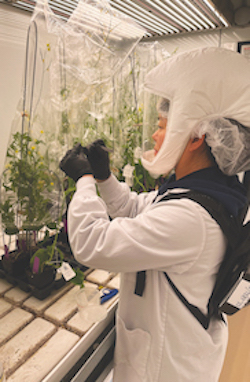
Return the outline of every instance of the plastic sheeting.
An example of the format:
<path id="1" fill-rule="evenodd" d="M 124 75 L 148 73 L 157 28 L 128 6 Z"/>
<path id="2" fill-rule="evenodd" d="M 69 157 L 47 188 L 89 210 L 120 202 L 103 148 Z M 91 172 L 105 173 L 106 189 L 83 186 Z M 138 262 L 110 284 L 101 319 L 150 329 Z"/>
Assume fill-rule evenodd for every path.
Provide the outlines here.
<path id="1" fill-rule="evenodd" d="M 80 0 L 68 21 L 64 21 L 52 12 L 48 4 L 48 0 L 38 0 L 27 32 L 26 55 L 23 80 L 22 93 L 13 121 L 5 171 L 2 177 L 1 192 L 1 211 L 3 227 L 11 231 L 13 224 L 20 230 L 28 225 L 35 230 L 41 226 L 57 219 L 61 212 L 62 196 L 61 182 L 63 174 L 58 167 L 58 163 L 67 150 L 77 142 L 86 145 L 95 139 L 102 138 L 113 150 L 111 160 L 113 173 L 122 178 L 122 170 L 126 164 L 135 166 L 140 155 L 139 151 L 142 141 L 143 99 L 143 85 L 145 73 L 163 59 L 164 51 L 157 43 L 138 44 L 145 32 L 128 17 L 111 8 L 107 0 Z M 138 184 L 143 183 L 142 175 L 138 174 Z M 25 180 L 25 189 L 20 190 L 20 185 Z M 40 197 L 39 211 L 35 207 Z M 34 214 L 28 214 L 27 210 L 33 210 Z M 6 210 L 4 216 L 3 205 Z"/>
<path id="2" fill-rule="evenodd" d="M 59 179 L 62 175 L 58 168 L 58 163 L 65 151 L 73 145 L 76 140 L 85 144 L 101 135 L 108 140 L 113 139 L 113 127 L 111 115 L 114 108 L 114 78 L 145 32 L 129 19 L 111 8 L 107 1 L 80 0 L 75 10 L 67 22 L 63 21 L 53 13 L 46 0 L 38 0 L 28 29 L 22 93 L 13 121 L 5 168 L 1 181 L 1 212 L 3 228 L 10 234 L 23 229 L 37 231 L 43 226 L 57 219 L 61 213 L 62 191 Z"/>
<path id="3" fill-rule="evenodd" d="M 23 86 L 23 94 L 17 109 L 12 128 L 12 133 L 16 131 L 27 132 L 37 139 L 42 137 L 46 143 L 43 152 L 49 166 L 55 168 L 59 157 L 76 141 L 88 142 L 100 135 L 105 135 L 107 139 L 111 139 L 113 134 L 113 126 L 110 122 L 112 118 L 114 98 L 114 89 L 115 77 L 144 34 L 144 30 L 122 14 L 112 9 L 107 1 L 80 0 L 76 8 L 66 23 L 53 13 L 49 6 L 47 0 L 38 0 L 31 21 L 27 36 L 26 57 Z"/>

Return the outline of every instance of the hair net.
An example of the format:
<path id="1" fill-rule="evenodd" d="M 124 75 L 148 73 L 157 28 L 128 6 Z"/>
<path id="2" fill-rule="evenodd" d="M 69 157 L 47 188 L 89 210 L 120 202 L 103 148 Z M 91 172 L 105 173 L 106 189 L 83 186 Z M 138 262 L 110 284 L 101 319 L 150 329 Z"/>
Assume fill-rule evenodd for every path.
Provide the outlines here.
<path id="1" fill-rule="evenodd" d="M 198 49 L 172 56 L 149 72 L 145 81 L 145 89 L 154 94 L 169 100 L 170 104 L 166 134 L 161 148 L 155 157 L 148 152 L 142 155 L 142 165 L 150 172 L 159 175 L 169 173 L 177 164 L 194 129 L 200 121 L 204 121 L 209 118 L 221 119 L 225 118 L 237 120 L 241 124 L 247 127 L 247 132 L 250 127 L 250 60 L 240 53 L 225 49 L 213 47 Z M 226 139 L 222 138 L 217 139 L 218 148 L 212 150 L 217 162 L 226 162 L 227 164 L 220 165 L 223 171 L 231 174 L 249 168 L 249 163 L 246 167 L 247 148 L 244 150 L 246 157 L 236 155 L 230 159 L 230 154 L 220 151 L 221 142 L 233 142 L 230 147 L 234 147 L 234 135 Z M 237 133 L 237 126 L 227 130 L 233 134 Z M 246 147 L 246 138 L 240 140 Z M 242 129 L 239 129 L 238 136 L 242 136 Z M 204 124 L 204 134 L 206 125 L 207 129 L 210 124 Z M 239 148 L 234 148 L 236 153 Z M 222 134 L 222 128 L 218 134 Z M 214 126 L 213 135 L 216 129 Z"/>
<path id="2" fill-rule="evenodd" d="M 162 117 L 167 118 L 168 118 L 169 108 L 170 105 L 169 100 L 165 99 L 166 98 L 162 98 L 158 101 L 157 108 L 158 113 L 162 115 Z"/>
<path id="3" fill-rule="evenodd" d="M 209 146 L 214 157 L 221 171 L 228 175 L 232 175 L 244 171 L 250 170 L 250 129 L 244 126 L 232 119 L 228 119 L 217 117 L 211 117 L 199 122 L 197 126 L 193 131 L 192 136 L 198 136 L 200 137 L 204 134 L 206 134 L 206 141 Z"/>

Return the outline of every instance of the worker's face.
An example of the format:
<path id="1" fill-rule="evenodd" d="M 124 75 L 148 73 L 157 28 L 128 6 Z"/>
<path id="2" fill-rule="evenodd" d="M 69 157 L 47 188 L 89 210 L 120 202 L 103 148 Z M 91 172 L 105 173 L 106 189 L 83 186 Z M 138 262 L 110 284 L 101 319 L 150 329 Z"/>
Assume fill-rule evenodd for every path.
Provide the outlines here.
<path id="1" fill-rule="evenodd" d="M 154 133 L 152 136 L 152 137 L 155 142 L 154 151 L 155 151 L 154 155 L 158 155 L 157 154 L 161 147 L 165 137 L 166 131 L 167 122 L 167 118 L 162 117 L 159 113 L 158 120 L 158 128 Z"/>

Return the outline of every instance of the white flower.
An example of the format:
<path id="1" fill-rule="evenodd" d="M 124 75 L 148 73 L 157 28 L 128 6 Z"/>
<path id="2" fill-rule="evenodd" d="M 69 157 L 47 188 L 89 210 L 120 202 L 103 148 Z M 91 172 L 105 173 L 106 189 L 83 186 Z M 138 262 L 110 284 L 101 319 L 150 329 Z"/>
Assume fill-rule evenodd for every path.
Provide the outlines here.
<path id="1" fill-rule="evenodd" d="M 104 114 L 100 113 L 96 113 L 89 111 L 88 110 L 89 115 L 93 117 L 95 119 L 99 121 L 103 119 L 104 118 Z"/>
<path id="2" fill-rule="evenodd" d="M 139 162 L 137 161 L 141 158 L 142 154 L 142 151 L 141 146 L 140 148 L 139 146 L 135 148 L 134 151 L 134 162 L 137 163 Z"/>
<path id="3" fill-rule="evenodd" d="M 129 187 L 132 187 L 133 183 L 133 172 L 135 168 L 136 167 L 129 165 L 131 164 L 127 164 L 123 169 L 123 173 L 122 174 L 125 178 L 125 182 L 127 183 Z"/>
<path id="4" fill-rule="evenodd" d="M 123 169 L 123 176 L 125 177 L 129 177 L 133 176 L 133 172 L 135 168 L 136 167 L 129 165 L 131 164 L 127 164 Z"/>

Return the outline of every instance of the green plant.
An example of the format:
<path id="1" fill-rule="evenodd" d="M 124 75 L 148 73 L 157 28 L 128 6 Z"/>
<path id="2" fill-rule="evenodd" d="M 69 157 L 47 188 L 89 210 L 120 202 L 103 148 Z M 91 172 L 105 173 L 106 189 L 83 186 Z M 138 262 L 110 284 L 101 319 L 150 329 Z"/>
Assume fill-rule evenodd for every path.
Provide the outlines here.
<path id="1" fill-rule="evenodd" d="M 140 158 L 141 153 L 143 129 L 143 109 L 141 106 L 138 110 L 130 108 L 125 102 L 122 109 L 120 111 L 118 121 L 120 123 L 126 123 L 126 127 L 123 131 L 123 142 L 120 148 L 120 156 L 121 160 L 119 165 L 117 177 L 120 180 L 124 180 L 128 183 L 132 190 L 138 193 L 153 190 L 158 186 L 159 180 L 154 179 L 144 167 L 142 166 Z M 125 175 L 130 172 L 129 176 Z"/>
<path id="2" fill-rule="evenodd" d="M 51 223 L 51 215 L 49 211 L 53 204 L 51 196 L 59 186 L 57 177 L 51 173 L 45 164 L 39 150 L 44 143 L 42 140 L 34 139 L 27 133 L 20 133 L 18 132 L 13 135 L 13 139 L 7 150 L 8 165 L 2 176 L 2 186 L 0 210 L 1 211 L 2 223 L 5 228 L 5 233 L 11 235 L 23 231 L 38 231 L 45 225 Z"/>
<path id="3" fill-rule="evenodd" d="M 71 279 L 70 282 L 71 282 L 76 285 L 79 285 L 81 289 L 82 288 L 84 287 L 84 273 L 79 269 L 81 268 L 77 268 L 74 270 L 76 274 L 76 276 Z"/>
<path id="4" fill-rule="evenodd" d="M 141 192 L 145 192 L 153 190 L 155 190 L 157 186 L 161 183 L 161 179 L 154 179 L 149 173 L 142 165 L 140 160 L 137 161 L 139 162 L 135 164 L 134 169 L 133 175 L 134 177 L 133 181 L 132 190 L 137 192 L 137 193 Z"/>
<path id="5" fill-rule="evenodd" d="M 48 225 L 48 228 L 56 230 L 53 241 L 52 245 L 45 245 L 50 239 L 50 234 L 48 229 L 46 230 L 44 238 L 39 244 L 39 248 L 34 253 L 30 260 L 30 267 L 33 273 L 42 273 L 45 266 L 50 266 L 58 268 L 62 265 L 64 259 L 64 255 L 58 246 L 58 238 L 61 226 L 64 204 L 68 196 L 72 195 L 75 190 L 75 186 L 70 183 L 69 187 L 65 190 L 59 220 Z M 74 270 L 76 276 L 70 279 L 70 281 L 81 288 L 84 286 L 84 273 L 78 268 Z"/>

